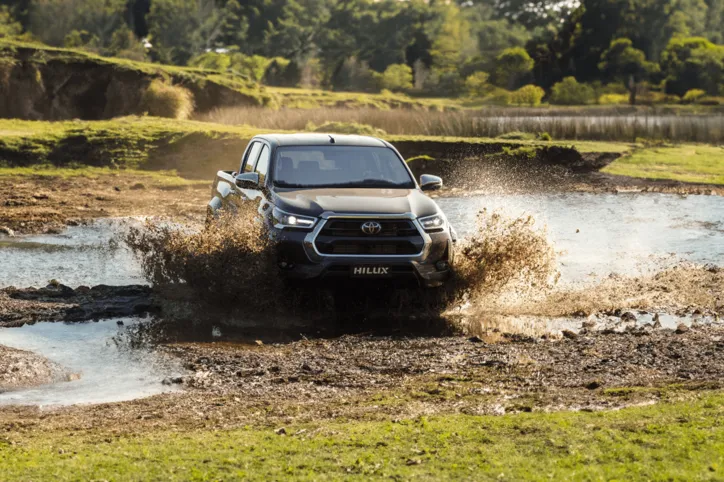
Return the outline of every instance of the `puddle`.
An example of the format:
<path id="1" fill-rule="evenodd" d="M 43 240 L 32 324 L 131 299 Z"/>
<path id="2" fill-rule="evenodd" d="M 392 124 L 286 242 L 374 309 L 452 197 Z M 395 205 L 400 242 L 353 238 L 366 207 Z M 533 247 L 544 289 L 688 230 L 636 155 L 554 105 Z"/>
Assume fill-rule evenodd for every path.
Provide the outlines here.
<path id="1" fill-rule="evenodd" d="M 0 404 L 17 404 L 46 406 L 114 402 L 134 399 L 179 389 L 161 383 L 164 378 L 177 376 L 183 373 L 182 367 L 150 350 L 122 348 L 113 341 L 114 337 L 124 331 L 126 327 L 143 321 L 126 318 L 91 323 L 66 324 L 62 323 L 39 323 L 18 328 L 0 329 L 0 344 L 37 353 L 59 364 L 71 372 L 80 374 L 80 379 L 0 394 Z M 118 326 L 120 320 L 125 326 Z"/>
<path id="2" fill-rule="evenodd" d="M 34 235 L 11 237 L 0 236 L 0 288 L 10 286 L 22 287 L 35 286 L 45 286 L 50 279 L 55 279 L 69 286 L 92 285 L 102 284 L 115 285 L 145 284 L 140 268 L 129 251 L 121 247 L 112 248 L 110 242 L 133 219 L 102 219 L 83 226 L 68 227 L 61 235 Z"/>

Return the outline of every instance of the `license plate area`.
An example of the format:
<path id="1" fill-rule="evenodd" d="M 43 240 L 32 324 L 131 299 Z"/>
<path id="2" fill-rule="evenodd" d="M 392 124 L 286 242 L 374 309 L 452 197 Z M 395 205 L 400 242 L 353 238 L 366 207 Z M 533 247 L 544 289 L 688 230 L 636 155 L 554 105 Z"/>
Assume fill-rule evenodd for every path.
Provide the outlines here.
<path id="1" fill-rule="evenodd" d="M 377 265 L 359 265 L 355 266 L 350 266 L 350 273 L 351 277 L 358 278 L 386 278 L 391 276 L 391 267 L 387 266 Z"/>

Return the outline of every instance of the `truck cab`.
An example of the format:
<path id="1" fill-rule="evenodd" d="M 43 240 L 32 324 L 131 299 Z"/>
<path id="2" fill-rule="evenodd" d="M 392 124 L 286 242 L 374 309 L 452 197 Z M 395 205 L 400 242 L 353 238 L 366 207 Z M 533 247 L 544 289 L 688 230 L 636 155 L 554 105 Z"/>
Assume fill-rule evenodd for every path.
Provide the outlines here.
<path id="1" fill-rule="evenodd" d="M 277 249 L 279 274 L 286 279 L 335 283 L 344 280 L 390 280 L 416 283 L 425 287 L 441 286 L 449 277 L 453 258 L 454 231 L 435 202 L 424 193 L 442 188 L 442 180 L 437 176 L 422 175 L 419 184 L 398 151 L 386 141 L 374 137 L 328 134 L 266 134 L 252 138 L 244 154 L 238 171 L 219 171 L 214 182 L 212 198 L 207 207 L 210 219 L 224 211 L 235 211 L 240 203 L 257 203 L 259 214 L 266 224 Z"/>

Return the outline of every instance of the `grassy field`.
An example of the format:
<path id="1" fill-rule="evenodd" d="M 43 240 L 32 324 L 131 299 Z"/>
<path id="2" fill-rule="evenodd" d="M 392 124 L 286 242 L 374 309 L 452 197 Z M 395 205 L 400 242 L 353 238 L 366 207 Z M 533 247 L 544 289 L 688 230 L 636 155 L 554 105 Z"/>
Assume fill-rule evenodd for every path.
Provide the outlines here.
<path id="1" fill-rule="evenodd" d="M 640 148 L 635 150 L 629 155 L 623 156 L 607 167 L 602 171 L 611 174 L 641 178 L 658 179 L 670 179 L 685 182 L 690 182 L 714 184 L 724 184 L 724 148 L 710 145 L 679 145 L 681 146 Z"/>
<path id="2" fill-rule="evenodd" d="M 91 430 L 76 432 L 61 430 L 24 435 L 22 431 L 0 440 L 0 460 L 5 480 L 180 480 L 281 479 L 314 480 L 354 478 L 513 480 L 721 480 L 724 469 L 724 394 L 717 392 L 698 396 L 693 402 L 664 402 L 651 406 L 596 413 L 542 413 L 496 416 L 444 415 L 397 421 L 371 421 L 339 420 L 284 427 L 285 435 L 276 434 L 279 427 L 265 426 L 227 430 L 209 429 L 178 431 L 162 430 L 135 434 L 130 426 L 121 433 L 107 433 Z"/>
<path id="3" fill-rule="evenodd" d="M 48 165 L 68 169 L 88 166 L 96 168 L 157 170 L 176 171 L 182 176 L 206 179 L 218 169 L 235 167 L 249 139 L 253 136 L 269 130 L 241 125 L 230 125 L 196 121 L 183 121 L 146 117 L 127 117 L 106 121 L 74 121 L 52 122 L 0 120 L 0 167 L 4 167 L 0 174 L 8 175 L 19 167 L 32 168 L 27 174 L 50 175 Z M 502 139 L 443 136 L 389 135 L 384 137 L 393 143 L 420 144 L 420 155 L 433 143 L 438 151 L 456 143 L 485 144 L 508 146 L 552 146 L 573 147 L 581 153 L 619 153 L 623 155 L 605 169 L 606 173 L 642 178 L 661 179 L 716 184 L 724 184 L 724 148 L 702 144 L 658 145 L 595 141 L 544 141 L 532 139 Z M 60 171 L 58 175 L 70 175 L 71 171 Z"/>

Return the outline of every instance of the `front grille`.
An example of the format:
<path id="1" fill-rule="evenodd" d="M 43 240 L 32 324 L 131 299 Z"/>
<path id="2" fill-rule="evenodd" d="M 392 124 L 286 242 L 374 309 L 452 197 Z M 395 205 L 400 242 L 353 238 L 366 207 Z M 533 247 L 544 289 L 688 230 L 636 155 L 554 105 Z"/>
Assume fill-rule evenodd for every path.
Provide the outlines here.
<path id="1" fill-rule="evenodd" d="M 415 255 L 421 252 L 424 246 L 424 240 L 412 221 L 403 219 L 372 219 L 361 218 L 357 219 L 333 219 L 327 220 L 315 240 L 315 245 L 320 254 L 327 255 L 350 256 L 361 255 L 383 256 L 402 255 Z M 374 221 L 381 225 L 381 231 L 376 234 L 366 234 L 361 230 L 362 225 L 369 221 Z"/>
<path id="2" fill-rule="evenodd" d="M 352 220 L 344 219 L 332 219 L 327 222 L 319 234 L 324 236 L 347 237 L 366 236 L 362 231 L 361 226 L 368 221 L 374 221 L 380 224 L 383 229 L 373 237 L 397 237 L 414 236 L 419 234 L 413 223 L 408 220 L 391 220 L 369 219 L 356 219 Z"/>

